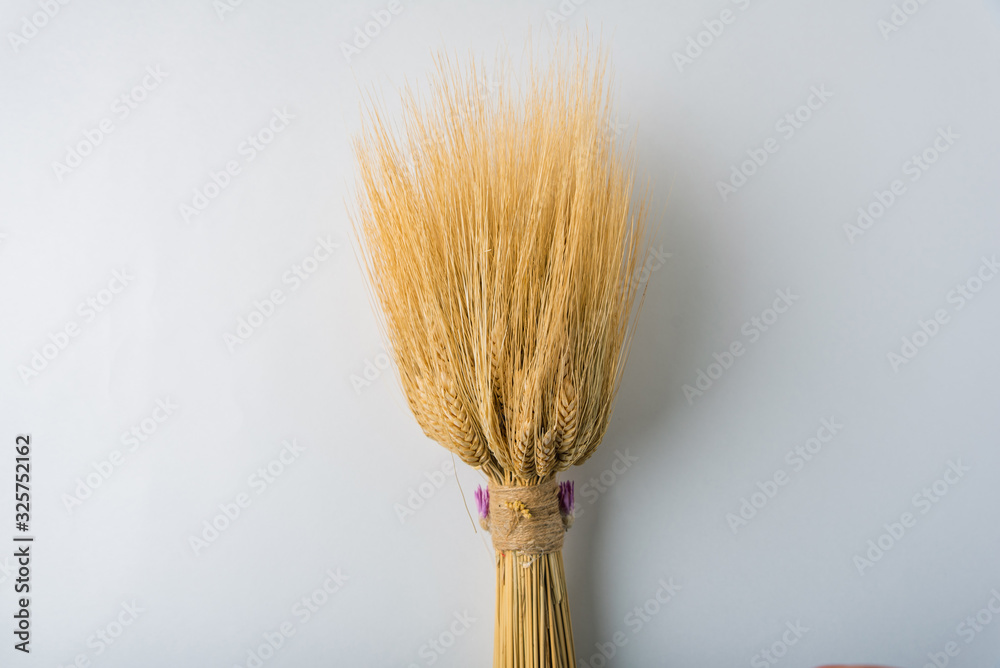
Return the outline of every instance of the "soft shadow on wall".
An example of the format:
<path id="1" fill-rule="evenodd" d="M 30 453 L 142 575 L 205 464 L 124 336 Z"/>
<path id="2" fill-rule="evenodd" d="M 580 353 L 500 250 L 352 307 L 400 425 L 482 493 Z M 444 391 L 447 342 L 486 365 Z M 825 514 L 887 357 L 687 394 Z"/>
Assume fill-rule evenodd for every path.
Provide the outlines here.
<path id="1" fill-rule="evenodd" d="M 693 146 L 670 158 L 646 156 L 636 173 L 643 182 L 648 176 L 651 194 L 648 227 L 650 236 L 649 271 L 641 270 L 639 279 L 646 291 L 609 428 L 597 452 L 582 467 L 569 470 L 563 476 L 576 481 L 577 507 L 585 509 L 585 516 L 572 527 L 571 550 L 564 550 L 578 660 L 587 661 L 595 651 L 595 642 L 605 641 L 619 630 L 620 620 L 616 614 L 597 614 L 612 607 L 603 597 L 610 576 L 601 570 L 599 553 L 607 545 L 610 529 L 607 523 L 619 521 L 604 512 L 607 502 L 605 493 L 591 506 L 580 488 L 589 480 L 620 467 L 617 451 L 626 452 L 644 465 L 665 459 L 681 444 L 652 442 L 648 436 L 657 432 L 657 425 L 678 415 L 686 407 L 676 379 L 708 333 L 705 319 L 699 314 L 700 304 L 712 303 L 720 286 L 714 285 L 706 257 L 712 257 L 711 237 L 700 232 L 700 222 L 712 214 L 700 208 L 697 198 L 684 196 L 682 187 L 672 188 L 687 151 L 697 150 Z"/>

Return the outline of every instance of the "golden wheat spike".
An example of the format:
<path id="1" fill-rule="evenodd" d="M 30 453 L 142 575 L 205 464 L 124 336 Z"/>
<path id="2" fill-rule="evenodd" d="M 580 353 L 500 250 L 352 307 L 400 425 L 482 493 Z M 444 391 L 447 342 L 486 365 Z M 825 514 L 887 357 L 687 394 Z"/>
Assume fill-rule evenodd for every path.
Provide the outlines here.
<path id="1" fill-rule="evenodd" d="M 560 460 L 570 464 L 574 463 L 575 448 L 577 441 L 580 413 L 576 390 L 573 382 L 571 362 L 567 353 L 563 355 L 561 362 L 558 386 L 555 396 L 554 408 L 558 456 Z"/>
<path id="2" fill-rule="evenodd" d="M 532 58 L 523 76 L 514 76 L 508 59 L 500 58 L 497 70 L 489 73 L 471 56 L 464 66 L 439 53 L 426 88 L 402 90 L 400 122 L 394 125 L 376 96 L 369 97 L 355 144 L 359 190 L 352 222 L 385 343 L 390 348 L 408 404 L 425 433 L 489 476 L 491 486 L 531 490 L 540 497 L 555 487 L 554 474 L 590 457 L 605 434 L 633 332 L 637 282 L 632 280 L 644 251 L 646 200 L 633 194 L 634 145 L 613 134 L 607 52 L 581 41 L 560 44 L 546 65 Z M 574 666 L 574 653 L 561 551 L 543 552 L 540 558 L 513 548 L 498 554 L 495 667 Z M 481 84 L 499 81 L 498 91 Z"/>
<path id="3" fill-rule="evenodd" d="M 555 472 L 558 462 L 558 454 L 556 438 L 557 434 L 557 430 L 555 425 L 551 425 L 542 435 L 538 440 L 536 444 L 535 455 L 535 467 L 536 473 L 539 478 L 545 478 Z"/>

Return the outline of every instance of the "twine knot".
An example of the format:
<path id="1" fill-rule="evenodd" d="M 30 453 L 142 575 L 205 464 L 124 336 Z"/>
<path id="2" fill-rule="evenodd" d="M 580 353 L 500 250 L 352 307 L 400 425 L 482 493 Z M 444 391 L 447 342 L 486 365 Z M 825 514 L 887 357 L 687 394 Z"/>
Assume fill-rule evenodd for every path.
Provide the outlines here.
<path id="1" fill-rule="evenodd" d="M 476 490 L 476 499 L 482 528 L 491 533 L 495 550 L 500 551 L 514 551 L 539 554 L 559 551 L 562 547 L 564 534 L 573 523 L 573 482 L 557 483 L 554 478 L 537 485 L 519 486 L 505 486 L 492 483 L 484 490 L 481 486 Z"/>

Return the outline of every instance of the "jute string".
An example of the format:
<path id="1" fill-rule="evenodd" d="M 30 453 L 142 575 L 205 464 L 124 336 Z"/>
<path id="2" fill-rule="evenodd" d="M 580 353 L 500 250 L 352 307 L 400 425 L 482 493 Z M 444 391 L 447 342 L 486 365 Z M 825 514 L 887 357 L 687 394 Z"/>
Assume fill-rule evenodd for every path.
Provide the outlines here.
<path id="1" fill-rule="evenodd" d="M 560 551 L 562 547 L 566 526 L 560 512 L 557 483 L 554 477 L 548 481 L 538 485 L 524 486 L 506 486 L 489 484 L 489 509 L 488 522 L 494 548 L 499 551 L 515 551 L 540 554 Z"/>

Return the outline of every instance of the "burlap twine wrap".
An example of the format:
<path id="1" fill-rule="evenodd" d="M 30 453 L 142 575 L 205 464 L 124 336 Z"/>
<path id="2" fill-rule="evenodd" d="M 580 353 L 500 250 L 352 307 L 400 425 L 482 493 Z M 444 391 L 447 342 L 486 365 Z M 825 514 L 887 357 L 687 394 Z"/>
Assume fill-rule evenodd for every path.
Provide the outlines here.
<path id="1" fill-rule="evenodd" d="M 489 484 L 489 514 L 487 520 L 494 548 L 499 551 L 518 551 L 526 553 L 547 553 L 561 550 L 567 526 L 560 512 L 557 483 L 554 477 L 546 483 L 529 486 L 505 486 Z"/>

